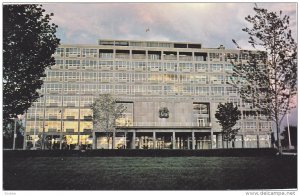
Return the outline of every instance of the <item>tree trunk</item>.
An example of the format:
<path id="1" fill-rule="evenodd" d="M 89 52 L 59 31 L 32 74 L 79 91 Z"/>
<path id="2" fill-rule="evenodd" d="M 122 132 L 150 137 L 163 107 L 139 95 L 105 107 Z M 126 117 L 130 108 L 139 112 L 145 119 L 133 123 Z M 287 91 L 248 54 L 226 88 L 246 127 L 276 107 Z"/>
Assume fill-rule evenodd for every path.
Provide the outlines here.
<path id="1" fill-rule="evenodd" d="M 277 138 L 278 147 L 279 155 L 283 154 L 282 153 L 282 149 L 281 145 L 280 136 L 279 134 L 280 130 L 277 115 L 276 118 L 276 124 Z"/>

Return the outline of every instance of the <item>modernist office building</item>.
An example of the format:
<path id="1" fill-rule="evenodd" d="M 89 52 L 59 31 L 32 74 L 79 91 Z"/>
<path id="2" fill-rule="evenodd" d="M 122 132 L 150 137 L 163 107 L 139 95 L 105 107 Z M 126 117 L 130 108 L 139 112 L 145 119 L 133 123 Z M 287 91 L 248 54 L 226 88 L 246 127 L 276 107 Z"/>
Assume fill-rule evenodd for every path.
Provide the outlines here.
<path id="1" fill-rule="evenodd" d="M 242 101 L 235 89 L 226 83 L 231 75 L 233 66 L 231 62 L 246 62 L 249 56 L 249 51 L 225 49 L 222 45 L 217 48 L 202 48 L 201 43 L 112 40 L 99 40 L 97 45 L 61 45 L 54 55 L 57 64 L 46 71 L 47 76 L 44 80 L 44 84 L 41 90 L 43 97 L 27 111 L 26 130 L 27 147 L 33 146 L 40 147 L 43 136 L 45 148 L 72 148 L 77 145 L 86 146 L 91 146 L 94 138 L 96 148 L 107 148 L 107 141 L 103 130 L 97 130 L 93 133 L 92 111 L 89 106 L 99 94 L 109 93 L 118 98 L 127 108 L 125 114 L 119 121 L 114 148 L 157 149 L 197 149 L 222 148 L 226 146 L 222 140 L 221 129 L 215 117 L 217 106 L 220 102 L 232 102 L 238 106 L 242 113 L 242 118 L 236 125 L 241 128 L 232 147 L 239 148 L 247 148 L 270 147 L 271 122 L 264 120 L 263 116 L 255 116 L 249 104 Z"/>

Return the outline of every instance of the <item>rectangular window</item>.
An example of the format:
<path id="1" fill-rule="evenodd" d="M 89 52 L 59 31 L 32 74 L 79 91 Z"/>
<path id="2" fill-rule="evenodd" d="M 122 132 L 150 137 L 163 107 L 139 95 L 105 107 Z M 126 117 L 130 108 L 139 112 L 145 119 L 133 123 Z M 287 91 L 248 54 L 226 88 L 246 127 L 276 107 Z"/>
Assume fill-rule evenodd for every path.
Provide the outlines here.
<path id="1" fill-rule="evenodd" d="M 192 82 L 198 84 L 206 84 L 208 80 L 207 75 L 203 75 L 195 74 L 197 75 L 193 75 L 192 78 Z"/>
<path id="2" fill-rule="evenodd" d="M 139 83 L 143 83 L 147 81 L 147 74 L 143 73 L 134 73 L 134 77 L 132 78 L 133 82 Z"/>
<path id="3" fill-rule="evenodd" d="M 100 93 L 105 93 L 103 94 L 108 93 L 113 93 L 113 85 L 109 84 L 100 84 L 99 87 Z"/>
<path id="4" fill-rule="evenodd" d="M 63 57 L 64 55 L 64 48 L 57 48 L 55 51 L 54 55 L 57 56 Z"/>
<path id="5" fill-rule="evenodd" d="M 66 48 L 66 57 L 80 57 L 80 48 Z"/>
<path id="6" fill-rule="evenodd" d="M 208 68 L 208 64 L 199 63 L 195 63 L 195 71 L 198 72 L 206 72 Z"/>
<path id="7" fill-rule="evenodd" d="M 164 71 L 169 71 L 174 72 L 172 71 L 177 71 L 177 63 L 169 62 L 165 62 L 164 65 Z"/>
<path id="8" fill-rule="evenodd" d="M 223 75 L 211 75 L 210 78 L 211 84 L 224 84 L 224 79 Z"/>
<path id="9" fill-rule="evenodd" d="M 46 72 L 47 78 L 46 76 L 46 81 L 63 81 L 64 76 L 64 72 L 60 71 L 56 71 L 48 70 Z"/>
<path id="10" fill-rule="evenodd" d="M 211 87 L 211 94 L 214 95 L 224 95 L 224 87 Z"/>
<path id="11" fill-rule="evenodd" d="M 97 80 L 97 72 L 82 72 L 82 81 L 92 82 L 96 82 Z"/>
<path id="12" fill-rule="evenodd" d="M 145 71 L 146 69 L 146 62 L 132 62 L 132 69 L 136 71 Z"/>
<path id="13" fill-rule="evenodd" d="M 98 52 L 97 49 L 91 49 L 85 48 L 83 49 L 82 50 L 82 57 L 93 57 L 93 58 L 97 57 Z"/>
<path id="14" fill-rule="evenodd" d="M 130 87 L 127 85 L 118 84 L 116 85 L 115 86 L 115 93 L 118 94 L 130 94 Z"/>
<path id="15" fill-rule="evenodd" d="M 130 78 L 131 74 L 123 72 L 119 73 L 115 73 L 115 79 L 119 82 L 130 82 Z"/>
<path id="16" fill-rule="evenodd" d="M 46 83 L 45 86 L 46 88 L 46 92 L 49 93 L 62 93 L 62 84 L 60 83 Z"/>
<path id="17" fill-rule="evenodd" d="M 223 70 L 223 65 L 221 64 L 211 64 L 211 71 L 214 72 L 222 72 Z"/>
<path id="18" fill-rule="evenodd" d="M 193 64 L 191 63 L 179 63 L 178 71 L 183 72 L 189 72 L 193 71 Z"/>
<path id="19" fill-rule="evenodd" d="M 102 73 L 98 73 L 98 78 L 99 80 L 97 81 L 102 82 L 112 82 L 114 80 L 113 73 L 109 73 L 103 72 Z"/>
<path id="20" fill-rule="evenodd" d="M 148 70 L 151 71 L 162 71 L 162 64 L 159 62 L 148 62 Z"/>
<path id="21" fill-rule="evenodd" d="M 224 59 L 223 58 L 223 54 L 221 53 L 209 53 L 210 61 L 223 61 Z"/>
<path id="22" fill-rule="evenodd" d="M 80 67 L 80 60 L 66 60 L 65 66 L 66 64 L 66 69 L 79 69 Z"/>
<path id="23" fill-rule="evenodd" d="M 98 68 L 98 61 L 94 60 L 88 60 L 84 59 L 86 60 L 82 60 L 82 69 L 89 70 L 97 70 Z"/>
<path id="24" fill-rule="evenodd" d="M 71 71 L 69 72 L 65 72 L 65 81 L 79 81 L 80 79 L 80 72 Z"/>
<path id="25" fill-rule="evenodd" d="M 130 64 L 132 64 L 128 61 L 115 61 L 115 69 L 118 70 L 130 70 Z"/>
<path id="26" fill-rule="evenodd" d="M 195 89 L 195 94 L 198 95 L 209 95 L 209 87 L 196 86 Z"/>

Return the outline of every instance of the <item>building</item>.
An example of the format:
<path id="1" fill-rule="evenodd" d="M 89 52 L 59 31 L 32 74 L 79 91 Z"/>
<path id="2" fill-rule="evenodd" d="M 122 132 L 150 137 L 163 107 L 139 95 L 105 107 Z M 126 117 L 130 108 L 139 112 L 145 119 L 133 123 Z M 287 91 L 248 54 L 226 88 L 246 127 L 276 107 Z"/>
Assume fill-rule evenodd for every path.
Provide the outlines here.
<path id="1" fill-rule="evenodd" d="M 201 43 L 148 41 L 99 40 L 97 45 L 61 45 L 54 55 L 57 64 L 46 71 L 46 76 L 41 92 L 44 96 L 27 111 L 26 130 L 26 147 L 40 147 L 43 142 L 45 148 L 68 148 L 73 149 L 78 143 L 82 146 L 91 146 L 93 139 L 93 126 L 90 105 L 97 94 L 106 93 L 114 95 L 127 107 L 126 113 L 122 119 L 116 136 L 114 148 L 157 149 L 198 149 L 221 148 L 226 147 L 222 141 L 221 129 L 214 116 L 219 102 L 232 102 L 237 105 L 242 112 L 242 118 L 237 125 L 240 129 L 233 146 L 237 148 L 245 148 L 270 147 L 271 122 L 256 116 L 251 110 L 251 106 L 240 99 L 236 89 L 226 84 L 232 72 L 232 61 L 239 62 L 247 61 L 250 51 L 225 49 L 222 45 L 217 48 L 202 48 Z M 96 148 L 107 148 L 107 142 L 102 130 L 95 130 Z"/>

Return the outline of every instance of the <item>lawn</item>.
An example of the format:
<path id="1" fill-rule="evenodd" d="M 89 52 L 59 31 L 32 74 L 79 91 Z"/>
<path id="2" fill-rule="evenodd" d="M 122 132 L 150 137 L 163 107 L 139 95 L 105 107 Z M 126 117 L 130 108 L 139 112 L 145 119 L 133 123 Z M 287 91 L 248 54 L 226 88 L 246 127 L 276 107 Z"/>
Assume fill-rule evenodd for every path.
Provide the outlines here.
<path id="1" fill-rule="evenodd" d="M 210 157 L 41 157 L 13 158 L 9 157 L 3 159 L 3 186 L 4 190 L 224 190 L 229 189 L 234 190 L 257 189 L 272 189 L 293 188 L 297 188 L 297 161 L 296 157 Z"/>

